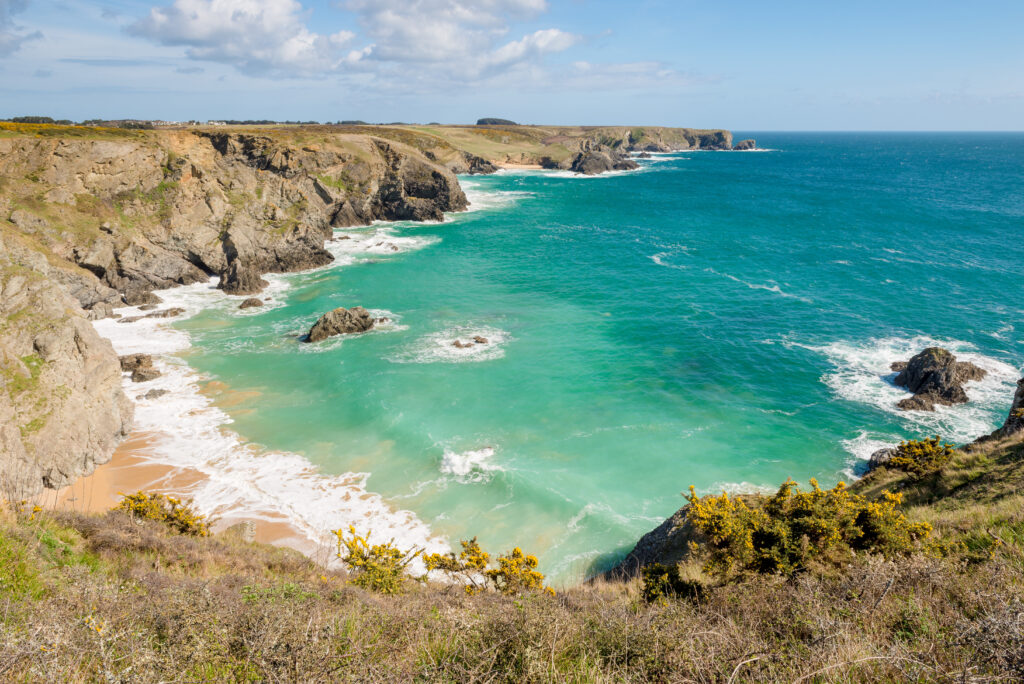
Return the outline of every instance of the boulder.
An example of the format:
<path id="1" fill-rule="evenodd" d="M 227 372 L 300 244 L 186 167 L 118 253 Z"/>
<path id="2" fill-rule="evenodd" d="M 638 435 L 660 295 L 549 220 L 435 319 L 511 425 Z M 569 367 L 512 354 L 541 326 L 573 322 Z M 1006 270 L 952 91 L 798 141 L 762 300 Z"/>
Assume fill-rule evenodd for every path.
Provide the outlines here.
<path id="1" fill-rule="evenodd" d="M 899 373 L 894 381 L 896 385 L 906 388 L 915 395 L 901 401 L 896 405 L 903 410 L 919 410 L 932 411 L 936 405 L 953 405 L 967 402 L 968 398 L 963 387 L 964 382 L 981 380 L 985 377 L 986 371 L 969 362 L 958 362 L 953 354 L 947 350 L 936 347 L 929 347 L 906 362 L 894 362 L 890 368 Z"/>
<path id="2" fill-rule="evenodd" d="M 732 149 L 737 151 L 748 150 L 752 150 L 757 148 L 755 139 L 745 139 L 738 142 L 734 145 Z"/>
<path id="3" fill-rule="evenodd" d="M 868 463 L 868 470 L 871 471 L 883 466 L 887 464 L 897 453 L 897 449 L 892 447 L 880 449 L 871 454 Z"/>
<path id="4" fill-rule="evenodd" d="M 481 336 L 475 336 L 474 335 L 473 340 L 476 344 L 486 344 L 490 343 L 488 339 Z"/>
<path id="5" fill-rule="evenodd" d="M 473 346 L 473 342 L 464 343 L 460 340 L 456 340 L 453 342 L 453 346 L 460 349 L 469 348 Z"/>
<path id="6" fill-rule="evenodd" d="M 169 390 L 163 389 L 155 389 L 147 392 L 143 397 L 144 399 L 149 400 L 155 399 L 169 394 Z"/>
<path id="7" fill-rule="evenodd" d="M 133 371 L 131 375 L 131 381 L 138 383 L 151 381 L 161 376 L 161 372 L 156 369 L 151 367 L 144 367 L 142 368 L 138 368 Z"/>
<path id="8" fill-rule="evenodd" d="M 152 356 L 148 354 L 137 353 L 137 354 L 124 355 L 119 357 L 120 364 L 122 372 L 132 372 L 141 368 L 153 368 L 153 363 Z"/>
<path id="9" fill-rule="evenodd" d="M 256 307 L 260 307 L 264 306 L 263 301 L 257 298 L 251 297 L 246 299 L 239 305 L 239 309 L 247 309 Z"/>
<path id="10" fill-rule="evenodd" d="M 360 306 L 356 306 L 351 309 L 338 308 L 326 313 L 313 325 L 308 334 L 305 341 L 310 342 L 317 342 L 336 335 L 366 332 L 374 326 L 375 320 L 366 309 Z"/>
<path id="11" fill-rule="evenodd" d="M 230 264 L 227 270 L 222 274 L 218 287 L 228 294 L 237 295 L 251 295 L 259 292 L 269 284 L 262 278 L 257 270 L 235 258 Z"/>
<path id="12" fill-rule="evenodd" d="M 636 158 L 643 159 L 648 159 L 652 158 L 652 156 L 650 152 L 644 151 L 639 154 L 638 154 Z"/>

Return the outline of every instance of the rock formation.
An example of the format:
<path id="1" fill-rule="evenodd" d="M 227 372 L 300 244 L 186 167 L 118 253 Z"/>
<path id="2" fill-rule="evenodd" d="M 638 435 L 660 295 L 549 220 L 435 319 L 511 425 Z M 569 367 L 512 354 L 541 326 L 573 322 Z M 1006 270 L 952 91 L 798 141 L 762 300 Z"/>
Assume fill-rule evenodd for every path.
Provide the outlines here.
<path id="1" fill-rule="evenodd" d="M 313 325 L 308 334 L 305 341 L 310 342 L 317 342 L 336 335 L 366 332 L 374 326 L 375 320 L 366 309 L 360 306 L 356 306 L 351 309 L 338 308 L 326 313 Z"/>
<path id="2" fill-rule="evenodd" d="M 953 354 L 947 350 L 936 347 L 931 347 L 914 356 L 909 362 L 894 362 L 890 368 L 900 374 L 894 380 L 896 385 L 907 388 L 914 396 L 900 401 L 897 405 L 901 410 L 918 410 L 933 411 L 936 404 L 947 405 L 965 403 L 969 400 L 963 387 L 964 382 L 980 380 L 985 377 L 986 371 L 969 362 L 958 362 Z"/>
<path id="3" fill-rule="evenodd" d="M 993 441 L 1005 439 L 1024 439 L 1024 378 L 1018 380 L 1017 386 L 1008 415 L 1002 426 L 990 434 L 981 437 L 966 448 L 980 446 Z"/>
<path id="4" fill-rule="evenodd" d="M 111 344 L 97 334 L 77 300 L 58 284 L 59 278 L 46 276 L 53 267 L 42 256 L 24 246 L 17 236 L 0 230 L 0 336 L 0 486 L 5 497 L 30 497 L 44 487 L 64 487 L 109 459 L 114 446 L 130 429 L 133 406 L 122 391 L 120 365 Z M 79 274 L 70 273 L 67 278 L 76 279 Z"/>
<path id="5" fill-rule="evenodd" d="M 581 151 L 572 161 L 570 169 L 574 172 L 586 175 L 594 175 L 614 170 L 631 170 L 636 169 L 640 166 L 625 154 L 614 150 L 606 146 L 599 145 Z"/>
<path id="6" fill-rule="evenodd" d="M 638 574 L 643 567 L 652 563 L 661 563 L 668 566 L 673 566 L 687 559 L 690 553 L 690 541 L 698 541 L 698 533 L 687 520 L 687 509 L 685 505 L 655 529 L 643 535 L 629 554 L 617 565 L 606 574 L 611 577 L 630 577 Z"/>
<path id="7" fill-rule="evenodd" d="M 251 297 L 246 299 L 239 305 L 238 309 L 246 309 L 264 306 L 264 302 L 256 297 Z"/>
<path id="8" fill-rule="evenodd" d="M 868 472 L 885 465 L 896 455 L 897 451 L 896 447 L 887 447 L 875 451 L 871 455 L 868 462 Z"/>
<path id="9" fill-rule="evenodd" d="M 751 150 L 756 149 L 756 141 L 753 139 L 745 139 L 738 142 L 734 145 L 732 149 L 738 151 L 747 150 Z"/>

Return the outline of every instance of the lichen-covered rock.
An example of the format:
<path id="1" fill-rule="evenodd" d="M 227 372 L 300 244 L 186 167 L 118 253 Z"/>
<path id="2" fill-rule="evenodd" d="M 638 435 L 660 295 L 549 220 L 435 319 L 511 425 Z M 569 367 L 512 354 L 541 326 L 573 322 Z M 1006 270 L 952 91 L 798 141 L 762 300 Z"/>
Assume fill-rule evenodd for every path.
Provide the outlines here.
<path id="1" fill-rule="evenodd" d="M 350 309 L 338 308 L 324 314 L 311 328 L 306 338 L 306 342 L 318 342 L 336 335 L 366 332 L 374 326 L 375 320 L 367 310 L 359 305 Z"/>
<path id="2" fill-rule="evenodd" d="M 914 396 L 900 401 L 897 406 L 903 410 L 918 410 L 933 411 L 936 404 L 951 405 L 968 402 L 968 398 L 963 386 L 964 382 L 982 380 L 986 375 L 986 371 L 969 362 L 958 362 L 953 354 L 947 350 L 936 347 L 930 347 L 917 354 L 908 362 L 894 362 L 890 368 L 899 373 L 894 381 L 896 385 L 906 387 Z"/>

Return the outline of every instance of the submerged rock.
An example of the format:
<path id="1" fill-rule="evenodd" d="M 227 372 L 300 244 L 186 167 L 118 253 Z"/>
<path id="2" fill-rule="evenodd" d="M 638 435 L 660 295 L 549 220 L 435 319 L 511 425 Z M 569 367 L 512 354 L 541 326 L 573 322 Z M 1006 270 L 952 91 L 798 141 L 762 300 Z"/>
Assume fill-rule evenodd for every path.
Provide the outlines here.
<path id="1" fill-rule="evenodd" d="M 366 309 L 360 306 L 356 306 L 351 309 L 338 308 L 324 314 L 311 328 L 306 338 L 306 342 L 317 342 L 336 335 L 366 332 L 374 326 L 375 320 Z"/>
<path id="2" fill-rule="evenodd" d="M 734 145 L 732 149 L 738 151 L 747 150 L 751 150 L 756 149 L 756 141 L 753 139 L 746 139 L 738 142 Z"/>
<path id="3" fill-rule="evenodd" d="M 132 323 L 140 320 L 154 318 L 168 318 L 178 316 L 185 312 L 185 308 L 173 307 L 172 308 L 166 309 L 143 315 L 122 318 L 118 320 L 118 323 Z"/>
<path id="4" fill-rule="evenodd" d="M 987 375 L 986 371 L 969 362 L 958 362 L 953 354 L 944 348 L 931 347 L 914 356 L 909 362 L 896 362 L 891 365 L 891 369 L 900 373 L 894 380 L 896 385 L 905 387 L 915 395 L 901 401 L 896 405 L 903 410 L 920 410 L 933 411 L 936 404 L 948 406 L 967 402 L 968 398 L 963 386 L 964 382 L 981 380 Z"/>
<path id="5" fill-rule="evenodd" d="M 264 306 L 264 302 L 257 298 L 252 297 L 246 299 L 239 305 L 239 309 L 245 309 Z"/>
<path id="6" fill-rule="evenodd" d="M 473 341 L 478 344 L 486 344 L 490 343 L 488 339 L 481 336 L 474 336 Z"/>
<path id="7" fill-rule="evenodd" d="M 142 398 L 149 400 L 155 399 L 169 394 L 169 390 L 163 389 L 154 389 L 146 393 Z"/>

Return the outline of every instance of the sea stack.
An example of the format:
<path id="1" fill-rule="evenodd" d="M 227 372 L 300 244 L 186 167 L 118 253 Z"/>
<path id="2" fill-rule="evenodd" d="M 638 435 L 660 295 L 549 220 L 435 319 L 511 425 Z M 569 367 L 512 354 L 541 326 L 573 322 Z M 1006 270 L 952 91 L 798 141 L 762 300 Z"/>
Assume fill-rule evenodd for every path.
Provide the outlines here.
<path id="1" fill-rule="evenodd" d="M 896 385 L 906 388 L 915 395 L 902 400 L 896 405 L 903 410 L 916 410 L 933 411 L 936 404 L 949 406 L 968 402 L 968 398 L 963 386 L 964 382 L 981 380 L 987 375 L 986 371 L 969 362 L 959 362 L 953 354 L 944 348 L 930 347 L 911 358 L 908 362 L 896 362 L 891 365 L 891 369 L 899 373 L 894 381 Z"/>

